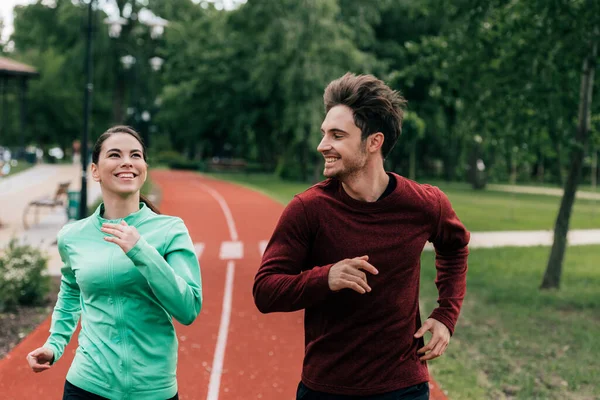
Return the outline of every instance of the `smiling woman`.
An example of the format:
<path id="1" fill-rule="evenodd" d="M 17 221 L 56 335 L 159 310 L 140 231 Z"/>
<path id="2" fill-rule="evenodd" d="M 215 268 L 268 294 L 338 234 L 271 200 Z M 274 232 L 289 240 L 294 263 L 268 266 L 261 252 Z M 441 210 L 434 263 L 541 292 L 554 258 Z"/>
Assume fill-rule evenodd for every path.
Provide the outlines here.
<path id="1" fill-rule="evenodd" d="M 94 180 L 100 183 L 103 195 L 103 202 L 121 204 L 129 210 L 136 210 L 139 201 L 143 202 L 154 212 L 158 214 L 158 209 L 148 200 L 140 194 L 140 190 L 147 178 L 147 169 L 145 145 L 137 132 L 128 126 L 116 126 L 109 129 L 99 137 L 92 151 L 92 175 Z M 129 198 L 128 203 L 122 203 L 123 198 Z"/>
<path id="2" fill-rule="evenodd" d="M 92 177 L 101 185 L 103 201 L 92 215 L 63 227 L 58 236 L 58 248 L 63 263 L 61 285 L 53 315 L 49 338 L 44 345 L 28 354 L 27 361 L 34 372 L 44 372 L 60 359 L 82 314 L 77 353 L 67 376 L 63 399 L 121 398 L 125 392 L 132 397 L 152 400 L 178 399 L 176 378 L 177 346 L 173 318 L 188 326 L 195 320 L 202 306 L 202 293 L 200 271 L 193 244 L 186 227 L 180 218 L 157 214 L 140 195 L 140 190 L 147 177 L 146 151 L 139 135 L 130 127 L 118 126 L 106 131 L 97 141 L 92 152 Z"/>

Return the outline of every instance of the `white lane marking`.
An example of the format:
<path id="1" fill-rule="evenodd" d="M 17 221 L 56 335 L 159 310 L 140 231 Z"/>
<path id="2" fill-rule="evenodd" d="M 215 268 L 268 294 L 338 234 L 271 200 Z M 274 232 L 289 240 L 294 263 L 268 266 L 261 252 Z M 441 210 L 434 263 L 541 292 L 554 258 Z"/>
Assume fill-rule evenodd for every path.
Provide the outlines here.
<path id="1" fill-rule="evenodd" d="M 259 243 L 259 250 L 261 257 L 263 256 L 266 248 L 268 244 L 268 240 L 261 240 Z"/>
<path id="2" fill-rule="evenodd" d="M 222 375 L 225 351 L 227 342 L 228 333 L 232 304 L 232 298 L 233 284 L 235 272 L 235 266 L 234 261 L 228 261 L 222 311 L 221 320 L 214 357 L 211 372 L 208 391 L 207 400 L 217 400 L 219 396 L 221 375 Z"/>
<path id="3" fill-rule="evenodd" d="M 225 199 L 215 190 L 203 184 L 198 184 L 201 186 L 214 198 L 215 198 L 221 207 L 226 218 L 227 223 L 229 228 L 231 239 L 233 241 L 238 241 L 238 236 L 233 217 Z"/>
<path id="4" fill-rule="evenodd" d="M 225 260 L 230 260 L 239 259 L 243 258 L 243 243 L 238 241 L 226 241 L 222 242 L 220 250 L 220 259 Z"/>
<path id="5" fill-rule="evenodd" d="M 204 250 L 205 246 L 205 244 L 203 243 L 194 243 L 194 248 L 198 259 L 200 259 Z"/>
<path id="6" fill-rule="evenodd" d="M 219 396 L 221 379 L 230 321 L 233 286 L 235 271 L 235 265 L 234 261 L 230 260 L 227 265 L 227 272 L 224 292 L 221 318 L 210 378 L 208 390 L 207 400 L 218 400 Z M 238 236 L 234 220 L 228 205 L 224 198 L 215 190 L 203 184 L 197 183 L 202 187 L 218 202 L 225 216 L 230 232 L 231 242 L 238 242 Z"/>

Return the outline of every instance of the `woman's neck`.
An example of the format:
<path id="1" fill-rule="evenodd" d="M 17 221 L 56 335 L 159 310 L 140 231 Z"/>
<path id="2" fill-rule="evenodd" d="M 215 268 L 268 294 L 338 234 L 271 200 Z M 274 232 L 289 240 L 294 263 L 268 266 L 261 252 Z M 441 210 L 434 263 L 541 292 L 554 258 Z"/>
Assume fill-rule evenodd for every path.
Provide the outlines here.
<path id="1" fill-rule="evenodd" d="M 125 197 L 121 197 L 117 195 L 111 195 L 103 194 L 104 211 L 103 218 L 112 220 L 124 218 L 129 215 L 139 210 L 139 194 L 137 194 Z"/>

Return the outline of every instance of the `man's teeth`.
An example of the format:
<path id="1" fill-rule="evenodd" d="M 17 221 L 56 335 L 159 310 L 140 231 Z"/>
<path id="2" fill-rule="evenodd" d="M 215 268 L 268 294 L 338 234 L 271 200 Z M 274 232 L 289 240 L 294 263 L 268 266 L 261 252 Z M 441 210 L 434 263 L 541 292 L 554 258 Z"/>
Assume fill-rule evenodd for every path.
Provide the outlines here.
<path id="1" fill-rule="evenodd" d="M 324 159 L 326 160 L 325 161 L 328 163 L 332 163 L 338 160 L 338 158 L 328 157 Z"/>

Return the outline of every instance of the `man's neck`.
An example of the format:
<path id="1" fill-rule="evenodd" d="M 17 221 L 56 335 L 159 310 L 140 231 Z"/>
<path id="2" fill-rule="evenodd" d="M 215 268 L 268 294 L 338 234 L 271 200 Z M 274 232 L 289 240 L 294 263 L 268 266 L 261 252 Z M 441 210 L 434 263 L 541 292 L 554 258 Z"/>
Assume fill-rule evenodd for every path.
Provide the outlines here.
<path id="1" fill-rule="evenodd" d="M 357 174 L 342 180 L 342 186 L 346 193 L 355 200 L 367 202 L 376 202 L 384 192 L 389 182 L 390 178 L 385 171 L 381 163 L 377 168 L 366 168 Z"/>

